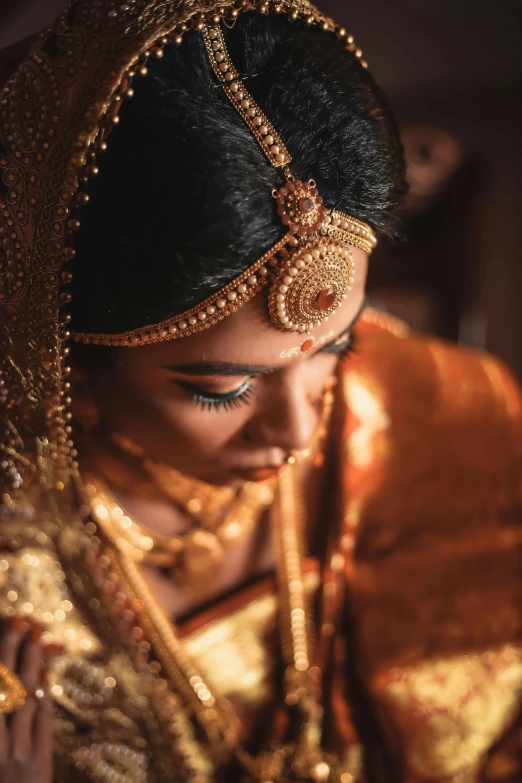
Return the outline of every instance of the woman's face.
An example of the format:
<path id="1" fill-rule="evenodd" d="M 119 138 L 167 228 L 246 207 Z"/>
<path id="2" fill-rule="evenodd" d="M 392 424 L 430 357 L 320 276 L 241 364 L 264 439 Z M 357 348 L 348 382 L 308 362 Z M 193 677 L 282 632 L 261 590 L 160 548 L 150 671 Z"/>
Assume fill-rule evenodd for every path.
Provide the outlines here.
<path id="1" fill-rule="evenodd" d="M 307 448 L 320 422 L 324 391 L 341 355 L 349 350 L 352 328 L 364 303 L 368 258 L 362 250 L 352 249 L 356 269 L 354 286 L 343 304 L 329 320 L 312 331 L 314 346 L 304 353 L 300 348 L 309 337 L 295 332 L 288 333 L 277 330 L 269 320 L 265 295 L 261 294 L 232 316 L 206 331 L 182 340 L 124 350 L 115 365 L 92 370 L 86 380 L 106 430 L 127 437 L 139 445 L 148 456 L 190 475 L 212 483 L 235 483 L 239 480 L 262 480 L 278 470 L 291 451 Z"/>

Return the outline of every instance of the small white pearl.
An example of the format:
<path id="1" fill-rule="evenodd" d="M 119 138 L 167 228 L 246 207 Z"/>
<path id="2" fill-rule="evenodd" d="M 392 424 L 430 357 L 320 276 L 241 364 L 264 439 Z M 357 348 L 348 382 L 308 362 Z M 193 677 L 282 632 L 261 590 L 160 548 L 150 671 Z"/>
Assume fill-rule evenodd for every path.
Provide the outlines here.
<path id="1" fill-rule="evenodd" d="M 213 306 L 208 306 L 206 309 L 207 314 L 209 315 L 213 315 L 215 312 L 215 307 Z"/>
<path id="2" fill-rule="evenodd" d="M 198 319 L 194 316 L 190 316 L 192 317 L 189 317 L 188 321 L 190 325 L 196 325 L 198 321 Z"/>
<path id="3" fill-rule="evenodd" d="M 221 299 L 216 302 L 218 308 L 222 309 L 226 307 L 226 300 L 222 299 Z"/>
<path id="4" fill-rule="evenodd" d="M 171 324 L 168 328 L 168 330 L 170 334 L 174 334 L 177 333 L 178 329 L 179 328 L 175 325 Z"/>
<path id="5" fill-rule="evenodd" d="M 249 285 L 253 286 L 257 284 L 257 277 L 254 275 L 250 277 L 249 276 L 248 281 Z"/>
<path id="6" fill-rule="evenodd" d="M 278 262 L 277 258 L 274 257 L 269 260 L 269 265 L 273 267 L 274 267 L 278 266 Z"/>
<path id="7" fill-rule="evenodd" d="M 304 261 L 307 263 L 310 263 L 314 261 L 313 256 L 309 253 L 307 253 L 304 257 Z"/>
<path id="8" fill-rule="evenodd" d="M 292 277 L 296 277 L 298 274 L 299 273 L 297 268 L 294 267 L 290 267 L 288 271 L 288 274 Z"/>
<path id="9" fill-rule="evenodd" d="M 227 297 L 229 301 L 235 301 L 237 298 L 237 294 L 235 291 L 231 291 L 227 293 Z"/>
<path id="10" fill-rule="evenodd" d="M 241 103 L 241 107 L 244 109 L 248 109 L 250 106 L 250 102 L 248 99 L 244 99 Z"/>
<path id="11" fill-rule="evenodd" d="M 300 324 L 299 327 L 299 332 L 305 332 L 306 330 L 306 326 L 304 324 Z"/>
<path id="12" fill-rule="evenodd" d="M 201 321 L 203 321 L 207 319 L 207 313 L 203 311 L 199 311 L 201 312 L 198 312 L 198 319 Z"/>
<path id="13" fill-rule="evenodd" d="M 290 286 L 293 282 L 293 278 L 289 276 L 285 276 L 283 281 L 285 285 Z"/>
<path id="14" fill-rule="evenodd" d="M 276 301 L 280 303 L 283 302 L 285 302 L 286 297 L 282 293 L 278 293 L 276 297 Z"/>
<path id="15" fill-rule="evenodd" d="M 281 320 L 285 325 L 289 323 L 289 319 L 288 316 L 284 316 L 280 318 L 282 319 Z"/>
<path id="16" fill-rule="evenodd" d="M 247 285 L 243 284 L 242 284 L 238 286 L 238 291 L 240 294 L 244 294 L 247 293 L 248 289 Z"/>
<path id="17" fill-rule="evenodd" d="M 321 254 L 320 250 L 316 249 L 315 248 L 312 252 L 312 254 L 313 258 L 318 259 L 320 258 Z"/>
<path id="18" fill-rule="evenodd" d="M 292 331 L 298 331 L 298 325 L 296 324 L 292 324 L 292 328 L 291 326 Z"/>
<path id="19" fill-rule="evenodd" d="M 286 311 L 286 307 L 284 302 L 278 302 L 277 304 L 277 308 L 280 313 L 285 313 Z"/>
<path id="20" fill-rule="evenodd" d="M 302 259 L 298 259 L 295 263 L 295 267 L 299 269 L 303 269 L 306 265 L 306 262 Z"/>
<path id="21" fill-rule="evenodd" d="M 267 268 L 264 266 L 263 266 L 258 270 L 258 274 L 261 276 L 266 276 L 268 272 Z"/>
<path id="22" fill-rule="evenodd" d="M 280 285 L 279 288 L 279 292 L 282 294 L 286 294 L 288 291 L 288 286 L 284 285 Z"/>
<path id="23" fill-rule="evenodd" d="M 187 322 L 183 320 L 179 322 L 178 323 L 179 328 L 183 330 L 187 328 L 188 326 Z"/>

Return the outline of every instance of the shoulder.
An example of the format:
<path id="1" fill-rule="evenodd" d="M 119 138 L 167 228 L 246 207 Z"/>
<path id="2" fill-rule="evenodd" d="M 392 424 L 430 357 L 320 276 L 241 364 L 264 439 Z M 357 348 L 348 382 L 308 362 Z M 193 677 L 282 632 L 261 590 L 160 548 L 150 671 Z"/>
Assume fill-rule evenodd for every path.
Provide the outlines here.
<path id="1" fill-rule="evenodd" d="M 503 363 L 484 352 L 459 347 L 439 339 L 411 332 L 402 321 L 368 308 L 357 328 L 357 351 L 353 362 L 347 363 L 347 370 L 353 369 L 379 392 L 394 412 L 412 417 L 429 415 L 433 424 L 435 416 L 438 425 L 459 421 L 463 425 L 496 426 L 522 430 L 522 393 L 519 384 Z"/>
<path id="2" fill-rule="evenodd" d="M 414 510 L 412 488 L 422 501 L 416 511 L 423 514 L 436 507 L 454 515 L 456 498 L 480 515 L 506 504 L 513 510 L 522 506 L 522 397 L 518 383 L 503 364 L 485 353 L 461 348 L 434 338 L 410 333 L 403 323 L 370 310 L 357 327 L 355 353 L 343 366 L 341 373 L 342 392 L 346 410 L 343 444 L 349 467 L 347 481 L 359 481 L 364 477 L 375 489 L 379 484 L 389 501 L 395 497 L 400 507 L 407 497 L 409 509 Z"/>

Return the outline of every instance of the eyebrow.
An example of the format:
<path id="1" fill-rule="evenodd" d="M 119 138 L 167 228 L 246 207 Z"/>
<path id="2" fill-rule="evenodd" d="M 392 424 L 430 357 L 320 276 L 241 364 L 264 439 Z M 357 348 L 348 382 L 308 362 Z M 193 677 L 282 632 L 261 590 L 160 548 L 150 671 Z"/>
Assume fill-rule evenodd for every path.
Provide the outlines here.
<path id="1" fill-rule="evenodd" d="M 264 365 L 259 365 L 241 364 L 217 361 L 203 361 L 178 365 L 167 366 L 163 368 L 169 371 L 192 376 L 204 377 L 209 376 L 238 377 L 260 375 L 273 373 L 275 368 Z M 344 331 L 325 345 L 321 346 L 321 350 L 337 343 L 341 342 L 344 337 L 347 337 L 361 316 L 367 305 L 366 297 L 363 304 L 352 321 Z"/>

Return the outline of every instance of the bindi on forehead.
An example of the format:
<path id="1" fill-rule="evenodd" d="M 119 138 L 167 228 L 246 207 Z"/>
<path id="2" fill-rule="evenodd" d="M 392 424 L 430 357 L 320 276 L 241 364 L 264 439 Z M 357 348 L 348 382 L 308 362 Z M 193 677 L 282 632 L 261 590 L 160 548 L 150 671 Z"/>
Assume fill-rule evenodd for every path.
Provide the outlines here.
<path id="1" fill-rule="evenodd" d="M 317 351 L 326 345 L 334 341 L 337 336 L 337 332 L 330 330 L 329 333 L 318 338 L 312 337 L 308 337 L 300 344 L 288 350 L 282 351 L 279 358 L 284 359 L 291 359 L 313 351 Z"/>

